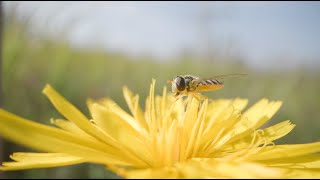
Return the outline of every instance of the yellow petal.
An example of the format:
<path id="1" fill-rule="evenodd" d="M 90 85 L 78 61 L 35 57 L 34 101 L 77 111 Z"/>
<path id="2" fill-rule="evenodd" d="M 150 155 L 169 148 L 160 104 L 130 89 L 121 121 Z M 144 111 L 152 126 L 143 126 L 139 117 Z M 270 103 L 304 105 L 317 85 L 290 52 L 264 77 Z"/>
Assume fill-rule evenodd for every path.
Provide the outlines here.
<path id="1" fill-rule="evenodd" d="M 205 126 L 206 128 L 201 139 L 200 155 L 203 157 L 207 156 L 217 149 L 218 149 L 230 140 L 234 135 L 237 128 L 236 124 L 238 123 L 241 117 L 240 111 L 248 104 L 248 100 L 244 99 L 235 99 L 234 101 L 226 100 L 221 100 L 217 101 L 225 108 L 218 111 L 220 112 L 215 112 L 218 114 L 213 114 Z M 214 109 L 218 109 L 219 106 Z"/>
<path id="2" fill-rule="evenodd" d="M 246 107 L 248 103 L 248 99 L 245 99 L 237 98 L 233 100 L 231 104 L 231 105 L 234 109 L 234 111 L 236 111 L 240 112 Z"/>
<path id="3" fill-rule="evenodd" d="M 114 113 L 109 109 L 106 108 L 106 107 L 94 102 L 88 102 L 88 107 L 92 116 L 94 121 L 97 125 L 99 127 L 113 138 L 118 141 L 118 137 L 122 134 L 121 133 L 125 132 L 137 135 L 138 136 L 137 132 L 123 119 L 118 116 L 118 115 Z"/>
<path id="4" fill-rule="evenodd" d="M 243 114 L 244 118 L 248 120 L 248 122 L 246 122 L 254 125 L 253 128 L 257 128 L 261 126 L 266 122 L 263 121 L 257 121 L 259 120 L 264 116 L 265 116 L 269 119 L 278 111 L 282 104 L 282 102 L 280 101 L 274 101 L 268 102 L 268 100 L 264 99 L 263 99 L 250 108 L 250 109 Z"/>
<path id="5" fill-rule="evenodd" d="M 299 169 L 291 168 L 284 168 L 285 171 L 286 169 L 286 174 L 285 178 L 302 179 L 319 179 L 320 177 L 320 168 L 308 168 L 302 169 L 304 168 Z"/>
<path id="6" fill-rule="evenodd" d="M 102 99 L 96 102 L 94 102 L 102 105 L 107 109 L 110 111 L 111 111 L 117 116 L 120 118 L 132 127 L 136 131 L 144 135 L 146 134 L 146 130 L 141 126 L 140 125 L 138 121 L 137 121 L 130 115 L 120 107 L 112 100 L 107 98 L 103 99 Z M 88 104 L 90 107 L 90 100 L 89 102 L 88 100 Z M 93 102 L 93 101 L 91 102 L 92 104 Z"/>
<path id="7" fill-rule="evenodd" d="M 228 143 L 232 143 L 236 141 L 244 138 L 244 137 L 249 135 L 253 133 L 253 131 L 261 126 L 266 122 L 278 111 L 282 104 L 282 102 L 278 101 L 274 101 L 270 102 L 266 99 L 261 100 L 255 104 L 244 113 L 241 119 L 236 125 L 234 129 L 233 136 L 228 142 Z"/>
<path id="8" fill-rule="evenodd" d="M 96 103 L 90 102 L 92 103 L 88 103 L 89 108 L 92 115 L 96 124 L 105 132 L 111 136 L 118 144 L 117 146 L 124 151 L 130 150 L 130 154 L 126 154 L 137 161 L 141 161 L 145 162 L 149 159 L 152 159 L 149 151 L 146 147 L 146 141 L 142 135 L 140 134 L 129 124 L 125 120 L 121 118 L 116 114 L 105 107 Z"/>
<path id="9" fill-rule="evenodd" d="M 15 142 L 22 145 L 33 148 L 40 151 L 60 153 L 65 153 L 74 156 L 81 157 L 89 161 L 99 163 L 118 163 L 126 165 L 131 164 L 127 160 L 122 154 L 120 150 L 97 141 L 90 139 L 85 139 L 82 137 L 77 136 L 77 134 L 72 134 L 63 130 L 32 122 L 32 121 L 21 118 L 15 115 L 0 109 L 0 134 L 5 138 Z"/>
<path id="10" fill-rule="evenodd" d="M 276 168 L 267 167 L 256 163 L 244 162 L 233 162 L 223 161 L 213 159 L 201 160 L 202 159 L 196 160 L 194 159 L 189 161 L 184 164 L 179 164 L 178 169 L 184 178 L 193 178 L 191 179 L 198 178 L 280 178 L 283 173 L 283 171 Z"/>
<path id="11" fill-rule="evenodd" d="M 142 127 L 146 129 L 147 127 L 146 121 L 144 117 L 143 113 L 140 106 L 139 105 L 139 97 L 138 95 L 134 96 L 133 97 L 133 93 L 125 86 L 123 89 L 123 94 L 127 103 L 127 104 L 135 119 L 139 122 Z"/>
<path id="12" fill-rule="evenodd" d="M 211 153 L 216 149 L 221 147 L 222 146 L 232 138 L 236 127 L 235 126 L 238 122 L 241 117 L 240 113 L 235 111 L 233 106 L 228 106 L 230 107 L 225 108 L 223 112 L 221 112 L 216 121 L 213 123 L 207 126 L 207 128 L 203 135 L 201 144 L 202 157 L 207 156 Z M 245 100 L 244 103 L 245 105 Z"/>
<path id="13" fill-rule="evenodd" d="M 293 130 L 293 128 L 296 126 L 293 124 L 291 124 L 289 120 L 287 120 L 282 122 L 267 128 L 263 129 L 263 137 L 265 137 L 269 140 L 267 141 L 273 141 L 282 137 L 283 137 Z"/>
<path id="14" fill-rule="evenodd" d="M 149 94 L 148 98 L 146 99 L 145 114 L 146 122 L 148 126 L 149 132 L 151 132 L 151 134 L 155 134 L 157 130 L 156 124 L 157 126 L 156 117 L 155 104 L 154 95 L 155 83 L 155 79 L 152 79 L 152 82 L 150 87 Z"/>
<path id="15" fill-rule="evenodd" d="M 193 155 L 197 154 L 197 151 L 200 145 L 201 140 L 204 127 L 201 128 L 201 125 L 203 125 L 203 122 L 205 116 L 205 112 L 207 108 L 208 102 L 208 100 L 205 100 L 202 104 L 199 111 L 199 115 L 195 118 L 196 120 L 194 123 L 193 127 L 190 128 L 191 132 L 190 134 L 190 138 L 187 146 L 186 155 L 187 157 L 191 157 L 191 155 Z"/>
<path id="16" fill-rule="evenodd" d="M 259 127 L 265 123 L 268 120 L 278 111 L 282 104 L 282 102 L 278 101 L 274 101 L 270 102 L 266 99 L 262 99 L 247 110 L 247 111 L 243 113 L 243 118 L 239 123 L 239 125 L 245 126 L 238 130 L 241 132 L 249 128 L 251 128 L 255 129 Z"/>
<path id="17" fill-rule="evenodd" d="M 161 96 L 157 95 L 155 98 L 155 105 L 156 121 L 157 125 L 156 125 L 158 129 L 164 128 L 163 127 L 163 123 L 164 125 L 163 121 L 164 117 L 164 113 L 162 109 L 162 100 L 163 100 Z"/>
<path id="18" fill-rule="evenodd" d="M 320 154 L 310 154 L 308 155 L 297 156 L 286 158 L 282 157 L 284 158 L 270 159 L 257 161 L 257 162 L 272 166 L 286 167 L 307 168 L 320 168 Z"/>
<path id="19" fill-rule="evenodd" d="M 12 160 L 13 159 L 17 162 L 3 162 L 2 167 L 1 165 L 0 170 L 21 170 L 25 169 L 42 168 L 56 167 L 63 166 L 72 165 L 86 162 L 86 160 L 78 157 L 75 157 L 60 153 L 22 153 L 18 152 L 20 153 L 14 153 L 10 156 Z"/>
<path id="20" fill-rule="evenodd" d="M 119 175 L 128 179 L 170 179 L 175 178 L 173 179 L 181 178 L 180 174 L 178 172 L 175 168 L 171 167 L 152 168 L 140 169 L 127 169 L 119 168 L 114 166 L 110 166 L 109 169 L 115 172 Z"/>
<path id="21" fill-rule="evenodd" d="M 96 128 L 95 127 L 80 111 L 63 97 L 57 92 L 49 85 L 46 85 L 44 89 L 43 88 L 43 92 L 49 99 L 58 111 L 68 119 L 78 126 L 81 129 L 96 138 L 109 144 L 112 144 L 112 141 Z"/>
<path id="22" fill-rule="evenodd" d="M 230 108 L 230 106 L 231 100 L 219 99 L 220 100 L 215 100 L 208 104 L 207 113 L 206 121 L 208 129 L 211 128 L 212 124 L 220 120 L 220 117 L 223 117 L 223 113 L 227 110 L 226 109 Z"/>
<path id="23" fill-rule="evenodd" d="M 106 135 L 100 128 L 96 126 L 92 123 L 77 109 L 71 104 L 67 101 L 50 86 L 48 84 L 44 89 L 43 91 L 48 97 L 59 111 L 61 113 L 64 115 L 71 121 L 84 131 L 89 134 L 104 142 L 113 147 L 112 149 L 116 149 L 120 148 L 119 144 L 112 139 L 111 137 Z M 130 161 L 135 163 L 136 164 L 142 165 L 146 164 L 136 159 L 129 158 L 130 154 L 125 154 L 127 155 L 121 155 L 123 159 L 127 158 L 127 161 Z M 116 154 L 120 154 L 121 150 L 119 150 Z M 125 151 L 125 149 L 124 149 L 121 151 Z"/>
<path id="24" fill-rule="evenodd" d="M 180 156 L 180 160 L 184 160 L 187 159 L 188 155 L 188 151 L 187 147 L 189 143 L 190 137 L 191 139 L 191 134 L 190 130 L 193 128 L 194 124 L 197 119 L 198 113 L 198 108 L 200 104 L 199 100 L 190 96 L 187 98 L 191 98 L 191 102 L 190 100 L 187 106 L 186 111 L 186 112 L 184 116 L 183 122 L 180 122 L 182 127 L 181 131 L 182 135 L 181 137 Z"/>
<path id="25" fill-rule="evenodd" d="M 261 134 L 260 136 L 260 140 L 267 140 L 265 141 L 261 141 L 261 143 L 257 145 L 259 145 L 265 143 L 271 142 L 288 134 L 295 126 L 296 125 L 291 124 L 289 120 L 282 122 L 267 128 L 263 129 Z M 243 136 L 239 135 L 236 138 L 237 141 L 234 142 L 235 139 L 226 144 L 227 145 L 223 148 L 226 149 L 234 149 L 232 150 L 241 149 L 247 147 L 254 142 L 252 142 L 253 140 L 256 132 L 254 132 L 244 137 L 245 134 L 241 135 Z M 258 139 L 255 139 L 255 141 L 258 141 Z"/>
<path id="26" fill-rule="evenodd" d="M 177 138 L 179 131 L 178 125 L 177 121 L 173 121 L 167 132 L 167 136 L 165 136 L 165 143 L 162 147 L 165 149 L 164 152 L 164 156 L 165 156 L 163 160 L 164 164 L 172 165 L 173 163 L 178 161 L 179 159 L 179 150 L 180 146 L 179 142 L 179 138 Z"/>
<path id="27" fill-rule="evenodd" d="M 159 105 L 159 118 L 162 118 L 159 121 L 162 128 L 165 124 L 166 123 L 162 121 L 166 121 L 164 119 L 167 114 L 168 111 L 169 113 L 170 107 L 167 105 L 169 105 L 168 101 L 167 90 L 166 86 L 163 87 L 163 92 L 162 96 L 158 96 L 160 102 Z"/>
<path id="28" fill-rule="evenodd" d="M 251 156 L 249 159 L 254 160 L 264 160 L 282 158 L 286 158 L 298 156 L 305 155 L 313 153 L 319 153 L 320 151 L 320 142 L 316 142 L 314 143 L 301 144 L 285 145 L 279 145 L 267 147 L 261 152 L 257 154 Z"/>
<path id="29" fill-rule="evenodd" d="M 80 136 L 84 136 L 84 138 L 94 139 L 95 138 L 89 135 L 85 132 L 82 130 L 72 122 L 71 121 L 67 121 L 62 119 L 50 119 L 51 123 L 61 128 L 62 129 L 63 129 L 72 133 L 78 134 Z"/>
<path id="30" fill-rule="evenodd" d="M 194 150 L 193 148 L 192 157 L 194 157 L 201 156 L 202 150 L 201 151 L 201 146 L 203 142 L 201 141 L 203 140 L 205 136 L 204 137 L 205 123 L 206 111 L 207 109 L 208 101 L 204 101 L 206 102 L 202 104 L 202 107 L 200 111 L 199 121 L 199 127 L 200 125 L 195 141 Z"/>
<path id="31" fill-rule="evenodd" d="M 207 116 L 209 115 L 212 117 L 207 117 L 204 134 L 204 139 L 201 140 L 205 143 L 202 144 L 205 144 L 209 142 L 209 141 L 214 139 L 219 134 L 222 129 L 225 131 L 230 129 L 239 121 L 238 119 L 240 111 L 247 105 L 248 101 L 244 99 L 237 99 L 233 101 L 228 100 L 224 100 L 214 101 L 214 103 L 211 103 L 211 111 L 209 107 L 208 106 L 208 111 L 206 112 Z M 214 105 L 216 106 L 212 106 L 212 104 Z"/>

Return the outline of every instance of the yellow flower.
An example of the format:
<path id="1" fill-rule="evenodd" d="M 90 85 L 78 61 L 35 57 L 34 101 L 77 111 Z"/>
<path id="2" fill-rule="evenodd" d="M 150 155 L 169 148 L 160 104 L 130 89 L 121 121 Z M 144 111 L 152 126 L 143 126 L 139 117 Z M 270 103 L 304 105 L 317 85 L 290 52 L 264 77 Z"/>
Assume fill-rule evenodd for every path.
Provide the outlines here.
<path id="1" fill-rule="evenodd" d="M 236 99 L 232 100 L 224 99 L 199 102 L 196 98 L 189 97 L 185 100 L 181 99 L 175 101 L 171 95 L 167 95 L 165 87 L 162 96 L 154 96 L 155 81 L 153 80 L 145 106 L 145 112 L 139 105 L 139 96 L 132 93 L 125 86 L 123 89 L 124 97 L 132 114 L 126 112 L 110 99 L 103 99 L 98 101 L 88 100 L 87 104 L 92 117 L 89 119 L 48 85 L 44 88 L 43 92 L 65 119 L 52 119 L 51 122 L 58 127 L 47 126 L 30 121 L 10 113 L 4 110 L 0 110 L 0 135 L 7 139 L 44 153 L 14 153 L 11 157 L 14 162 L 4 162 L 0 168 L 2 170 L 15 170 L 63 166 L 87 162 L 100 164 L 126 178 L 320 178 L 320 142 L 304 144 L 282 145 L 275 145 L 273 141 L 282 137 L 289 133 L 295 126 L 288 120 L 264 129 L 257 129 L 269 120 L 280 108 L 282 102 L 263 99 L 242 113 L 248 103 L 247 99 Z"/>

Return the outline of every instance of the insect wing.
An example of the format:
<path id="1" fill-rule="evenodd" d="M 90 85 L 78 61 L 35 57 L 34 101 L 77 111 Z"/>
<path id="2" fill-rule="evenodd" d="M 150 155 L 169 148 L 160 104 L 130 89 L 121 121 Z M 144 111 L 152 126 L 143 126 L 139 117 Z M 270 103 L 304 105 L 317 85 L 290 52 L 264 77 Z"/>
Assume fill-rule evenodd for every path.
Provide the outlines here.
<path id="1" fill-rule="evenodd" d="M 197 79 L 198 86 L 197 89 L 199 91 L 212 91 L 220 89 L 224 87 L 224 84 L 218 80 L 233 78 L 242 77 L 240 76 L 244 76 L 247 74 L 228 74 L 226 75 L 222 75 L 214 76 L 210 78 L 201 78 Z"/>
<path id="2" fill-rule="evenodd" d="M 226 75 L 222 75 L 214 76 L 210 78 L 207 79 L 228 79 L 240 77 L 248 75 L 246 74 L 228 74 Z"/>

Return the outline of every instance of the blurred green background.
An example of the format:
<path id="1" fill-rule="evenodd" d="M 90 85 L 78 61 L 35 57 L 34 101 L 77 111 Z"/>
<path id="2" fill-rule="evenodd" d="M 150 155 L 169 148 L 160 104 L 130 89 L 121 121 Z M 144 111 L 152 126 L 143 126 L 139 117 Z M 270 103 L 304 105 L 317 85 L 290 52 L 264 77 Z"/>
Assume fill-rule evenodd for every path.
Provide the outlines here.
<path id="1" fill-rule="evenodd" d="M 320 114 L 320 77 L 319 66 L 315 65 L 312 70 L 302 67 L 297 67 L 285 70 L 276 68 L 265 70 L 257 69 L 244 63 L 241 56 L 220 57 L 213 54 L 209 57 L 205 56 L 198 56 L 186 53 L 178 57 L 162 62 L 148 55 L 136 57 L 120 52 L 110 52 L 98 47 L 87 49 L 75 48 L 67 40 L 66 33 L 62 32 L 53 38 L 30 33 L 33 27 L 28 18 L 18 19 L 14 8 L 6 11 L 3 35 L 3 71 L 1 76 L 3 83 L 3 107 L 7 110 L 21 116 L 48 125 L 51 117 L 61 117 L 47 99 L 41 92 L 44 86 L 49 83 L 71 102 L 89 116 L 86 106 L 86 98 L 112 97 L 121 107 L 128 110 L 122 95 L 122 86 L 126 85 L 133 91 L 140 94 L 142 100 L 147 96 L 152 77 L 156 79 L 156 92 L 160 93 L 163 86 L 169 87 L 166 81 L 180 74 L 190 74 L 208 77 L 214 75 L 241 73 L 247 73 L 248 77 L 226 80 L 226 87 L 220 91 L 204 93 L 211 98 L 248 98 L 251 105 L 262 98 L 283 101 L 283 106 L 267 125 L 275 124 L 288 119 L 298 126 L 292 132 L 285 137 L 277 141 L 277 143 L 305 143 L 319 140 Z M 114 178 L 120 178 L 100 166 L 91 164 L 78 165 L 58 168 L 38 169 L 3 173 L 5 178 Z M 28 151 L 30 149 L 6 142 L 1 148 L 5 161 L 9 161 L 9 154 L 18 151 Z"/>

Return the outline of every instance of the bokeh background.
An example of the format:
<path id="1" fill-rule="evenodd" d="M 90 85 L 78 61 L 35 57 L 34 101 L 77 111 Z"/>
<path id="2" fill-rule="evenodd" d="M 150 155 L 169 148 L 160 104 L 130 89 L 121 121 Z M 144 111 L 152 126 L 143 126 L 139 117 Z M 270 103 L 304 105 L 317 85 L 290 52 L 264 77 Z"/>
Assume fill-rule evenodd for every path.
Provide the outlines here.
<path id="1" fill-rule="evenodd" d="M 211 98 L 248 98 L 251 105 L 262 98 L 283 101 L 283 106 L 266 126 L 288 119 L 298 126 L 291 133 L 275 143 L 305 143 L 319 141 L 320 117 L 320 2 L 224 2 L 219 2 L 2 2 L 3 19 L 1 80 L 2 84 L 1 104 L 3 108 L 21 116 L 48 125 L 51 117 L 61 117 L 41 92 L 45 84 L 49 83 L 71 102 L 89 116 L 86 106 L 86 98 L 112 97 L 124 109 L 128 110 L 122 95 L 122 86 L 126 85 L 143 99 L 147 96 L 152 77 L 156 79 L 156 93 L 160 93 L 163 86 L 170 87 L 165 81 L 179 74 L 189 74 L 207 77 L 224 74 L 247 73 L 248 77 L 226 80 L 226 87 L 219 91 L 204 93 Z M 121 178 L 98 165 L 90 164 L 82 164 L 67 167 L 29 170 L 1 173 L 1 178 Z M 31 151 L 30 149 L 2 140 L 0 150 L 2 161 L 8 161 L 11 153 L 18 151 Z"/>

